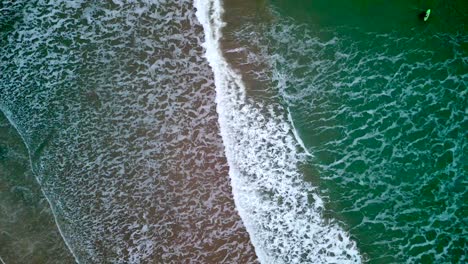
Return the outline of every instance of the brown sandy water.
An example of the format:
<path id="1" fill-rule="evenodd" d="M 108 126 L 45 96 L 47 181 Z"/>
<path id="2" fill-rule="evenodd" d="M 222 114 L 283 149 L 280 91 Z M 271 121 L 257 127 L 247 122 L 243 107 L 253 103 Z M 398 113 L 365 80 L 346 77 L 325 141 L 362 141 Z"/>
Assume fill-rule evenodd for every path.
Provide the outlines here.
<path id="1" fill-rule="evenodd" d="M 268 29 L 270 17 L 267 11 L 266 2 L 230 1 L 200 1 L 196 4 L 202 11 L 197 13 L 207 35 L 207 56 L 215 75 L 220 128 L 225 146 L 236 205 L 250 235 L 260 261 L 266 263 L 345 263 L 360 262 L 361 259 L 354 243 L 337 223 L 328 221 L 322 215 L 324 202 L 317 194 L 317 188 L 304 180 L 302 168 L 310 155 L 302 146 L 289 117 L 288 112 L 278 92 L 279 85 L 273 81 L 275 72 L 271 70 L 269 50 L 268 41 L 261 43 L 262 30 Z"/>
<path id="2" fill-rule="evenodd" d="M 247 94 L 255 97 L 259 100 L 275 97 L 276 93 L 270 89 L 275 85 L 272 85 L 269 71 L 268 58 L 262 57 L 260 49 L 262 48 L 257 41 L 257 33 L 255 30 L 261 31 L 263 26 L 269 23 L 272 17 L 267 8 L 267 2 L 263 0 L 257 1 L 239 0 L 241 1 L 225 0 L 221 2 L 225 11 L 223 15 L 223 21 L 226 23 L 223 29 L 223 37 L 220 44 L 222 49 L 223 55 L 232 68 L 239 72 L 247 89 Z M 258 27 L 245 34 L 250 34 L 251 40 L 246 40 L 237 36 L 244 28 L 247 24 L 256 24 Z"/>
<path id="3" fill-rule="evenodd" d="M 3 56 L 0 71 L 5 72 L 0 78 L 0 107 L 17 127 L 32 153 L 34 173 L 50 203 L 65 240 L 70 246 L 78 261 L 84 263 L 256 263 L 256 257 L 248 235 L 233 202 L 224 148 L 219 132 L 213 77 L 200 45 L 203 37 L 202 30 L 195 17 L 191 1 L 176 3 L 136 3 L 120 4 L 116 2 L 51 5 L 42 3 L 28 4 L 16 15 L 29 14 L 19 19 L 13 31 L 4 33 L 5 44 L 1 48 Z"/>

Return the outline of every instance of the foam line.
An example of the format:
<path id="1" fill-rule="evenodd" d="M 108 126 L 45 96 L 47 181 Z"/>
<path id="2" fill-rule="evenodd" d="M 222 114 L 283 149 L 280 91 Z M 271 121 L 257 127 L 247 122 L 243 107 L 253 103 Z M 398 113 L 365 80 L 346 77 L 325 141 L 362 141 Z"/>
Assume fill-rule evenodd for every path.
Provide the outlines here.
<path id="1" fill-rule="evenodd" d="M 37 174 L 34 171 L 34 167 L 32 162 L 31 151 L 29 146 L 26 142 L 24 136 L 18 128 L 15 122 L 14 123 L 10 116 L 10 112 L 0 108 L 0 110 L 4 115 L 8 121 L 16 131 L 22 140 L 28 151 L 28 159 L 30 164 L 31 170 L 35 176 L 36 179 L 39 185 L 39 179 L 37 178 Z M 80 263 L 75 253 L 67 240 L 64 235 L 61 229 L 59 223 L 58 225 L 57 215 L 53 206 L 49 198 L 45 193 L 43 189 L 44 188 L 40 188 L 43 195 L 46 199 L 50 207 L 54 220 L 56 226 L 63 240 L 70 252 L 73 256 L 76 262 L 76 263 Z M 5 264 L 1 258 L 0 256 L 0 260 L 1 260 L 3 264 Z"/>
<path id="2" fill-rule="evenodd" d="M 216 100 L 220 129 L 230 170 L 229 174 L 236 206 L 249 234 L 260 262 L 265 263 L 361 263 L 361 258 L 354 241 L 349 240 L 349 235 L 334 223 L 326 223 L 322 217 L 323 201 L 318 195 L 315 187 L 304 181 L 303 176 L 298 169 L 298 165 L 305 161 L 304 156 L 298 150 L 301 144 L 293 137 L 294 130 L 281 113 L 287 110 L 278 105 L 265 106 L 245 96 L 245 88 L 240 76 L 232 69 L 224 58 L 220 46 L 220 41 L 224 24 L 222 20 L 223 9 L 220 0 L 195 0 L 196 14 L 204 29 L 206 57 L 214 73 L 216 89 Z"/>
<path id="3" fill-rule="evenodd" d="M 288 120 L 292 127 L 292 130 L 296 140 L 302 148 L 304 151 L 308 156 L 312 157 L 313 155 L 309 152 L 304 143 L 300 137 L 294 124 L 291 113 L 289 107 L 287 108 L 288 116 Z"/>

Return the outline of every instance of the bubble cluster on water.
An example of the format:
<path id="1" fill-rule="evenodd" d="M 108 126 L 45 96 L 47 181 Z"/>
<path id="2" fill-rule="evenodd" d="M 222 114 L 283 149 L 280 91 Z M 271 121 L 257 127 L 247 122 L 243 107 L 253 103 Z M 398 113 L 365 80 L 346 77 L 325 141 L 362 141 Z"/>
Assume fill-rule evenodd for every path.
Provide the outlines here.
<path id="1" fill-rule="evenodd" d="M 206 262 L 254 262 L 256 258 L 244 227 L 234 207 L 223 148 L 218 126 L 214 99 L 215 95 L 211 71 L 203 57 L 202 40 L 204 32 L 196 19 L 191 1 L 174 2 L 170 1 L 41 1 L 37 2 L 17 1 L 4 7 L 16 20 L 2 21 L 12 27 L 1 31 L 2 44 L 0 48 L 0 108 L 15 125 L 29 149 L 35 174 L 51 205 L 63 236 L 80 263 Z"/>

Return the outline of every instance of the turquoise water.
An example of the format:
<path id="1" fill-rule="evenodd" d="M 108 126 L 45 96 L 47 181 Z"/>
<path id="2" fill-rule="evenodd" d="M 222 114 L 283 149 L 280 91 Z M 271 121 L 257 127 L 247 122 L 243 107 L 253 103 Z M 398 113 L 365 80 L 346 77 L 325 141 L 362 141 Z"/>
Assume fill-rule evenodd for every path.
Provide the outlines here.
<path id="1" fill-rule="evenodd" d="M 2 2 L 0 9 L 0 154 L 1 217 L 0 222 L 0 261 L 22 263 L 18 256 L 40 262 L 117 263 L 221 263 L 300 263 L 466 263 L 468 141 L 468 42 L 466 1 L 394 1 L 284 0 L 116 1 L 26 1 Z M 432 9 L 430 20 L 424 24 L 417 16 L 428 8 Z"/>
<path id="2" fill-rule="evenodd" d="M 468 4 L 460 1 L 301 1 L 273 1 L 261 4 L 269 14 L 252 18 L 234 36 L 262 51 L 256 53 L 271 63 L 270 75 L 282 102 L 291 114 L 293 122 L 308 152 L 312 154 L 305 172 L 309 180 L 319 186 L 327 208 L 324 216 L 337 221 L 348 231 L 367 263 L 465 263 L 467 254 L 467 186 L 468 72 Z M 428 8 L 434 9 L 427 24 L 417 19 L 418 14 Z"/>

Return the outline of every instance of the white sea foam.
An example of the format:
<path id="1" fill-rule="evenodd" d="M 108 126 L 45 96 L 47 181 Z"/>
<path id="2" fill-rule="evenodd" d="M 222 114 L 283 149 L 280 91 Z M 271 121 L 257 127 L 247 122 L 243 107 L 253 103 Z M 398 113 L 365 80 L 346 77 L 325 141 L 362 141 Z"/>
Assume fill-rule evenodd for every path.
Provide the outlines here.
<path id="1" fill-rule="evenodd" d="M 207 62 L 202 57 L 204 51 L 200 45 L 202 29 L 196 18 L 191 1 L 136 1 L 131 3 L 87 2 L 72 7 L 52 1 L 30 3 L 24 0 L 12 33 L 5 32 L 5 44 L 0 46 L 0 105 L 22 136 L 32 158 L 32 166 L 44 193 L 51 203 L 62 234 L 80 263 L 183 263 L 192 261 L 204 263 L 230 262 L 235 263 L 248 263 L 255 261 L 255 254 L 232 200 L 225 159 L 218 130 L 213 78 Z"/>
<path id="2" fill-rule="evenodd" d="M 463 150 L 467 149 L 462 130 L 458 130 L 466 120 L 466 70 L 466 55 L 458 45 L 449 45 L 449 36 L 424 36 L 425 42 L 419 36 L 405 37 L 399 32 L 383 35 L 371 33 L 366 37 L 360 28 L 347 29 L 345 33 L 329 28 L 316 31 L 307 23 L 301 23 L 290 17 L 275 13 L 276 21 L 263 27 L 256 25 L 244 26 L 236 37 L 256 43 L 265 43 L 261 56 L 271 58 L 272 78 L 279 88 L 282 97 L 293 110 L 294 122 L 301 126 L 315 142 L 310 142 L 309 149 L 316 157 L 313 164 L 322 172 L 320 179 L 324 186 L 333 187 L 320 189 L 335 203 L 337 212 L 346 219 L 358 219 L 349 222 L 353 234 L 368 248 L 366 261 L 403 262 L 415 263 L 426 262 L 431 258 L 437 263 L 447 262 L 462 256 L 455 253 L 461 246 L 456 242 L 442 249 L 439 237 L 450 237 L 450 241 L 463 241 L 463 221 L 457 213 L 446 213 L 462 209 L 464 189 L 449 189 L 445 186 L 456 186 L 465 174 L 462 164 Z M 444 157 L 449 157 L 449 161 L 441 170 L 440 166 Z M 438 210 L 422 204 L 440 204 Z M 257 37 L 248 34 L 259 27 Z M 431 44 L 419 49 L 422 42 Z M 428 235 L 436 230 L 438 236 Z M 402 50 L 398 47 L 414 47 Z M 420 253 L 414 254 L 419 247 Z M 328 41 L 331 36 L 334 41 Z"/>
<path id="3" fill-rule="evenodd" d="M 262 105 L 247 97 L 241 78 L 228 64 L 223 57 L 220 45 L 223 25 L 222 16 L 223 10 L 219 0 L 196 0 L 194 4 L 197 10 L 196 14 L 204 29 L 206 56 L 214 72 L 217 95 L 217 107 L 221 132 L 230 169 L 230 174 L 236 206 L 246 226 L 260 261 L 264 263 L 338 263 L 361 262 L 361 258 L 354 242 L 349 239 L 349 235 L 336 224 L 327 222 L 322 218 L 323 202 L 317 194 L 317 190 L 303 179 L 298 167 L 306 155 L 298 151 L 300 144 L 294 138 L 293 129 L 284 116 L 284 109 L 279 105 Z"/>
<path id="4" fill-rule="evenodd" d="M 293 119 L 291 115 L 290 109 L 289 108 L 287 109 L 288 115 L 288 120 L 292 127 L 292 129 L 294 136 L 296 140 L 302 148 L 307 155 L 311 157 L 313 156 L 308 150 L 305 145 L 303 141 L 299 135 L 295 126 L 294 123 Z"/>

